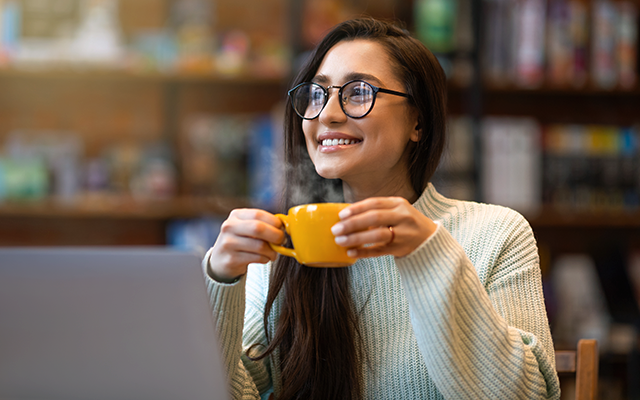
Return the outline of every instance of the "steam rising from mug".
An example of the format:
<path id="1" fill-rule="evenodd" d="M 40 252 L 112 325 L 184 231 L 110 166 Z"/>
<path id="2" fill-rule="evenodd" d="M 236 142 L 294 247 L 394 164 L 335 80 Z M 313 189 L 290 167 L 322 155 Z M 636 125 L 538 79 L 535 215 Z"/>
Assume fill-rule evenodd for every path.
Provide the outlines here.
<path id="1" fill-rule="evenodd" d="M 304 176 L 303 171 L 315 171 L 315 167 L 309 157 L 306 155 L 302 159 L 301 165 L 297 167 L 299 169 L 298 173 L 293 175 L 300 178 L 295 182 L 286 182 L 290 189 L 292 204 L 299 204 L 320 203 L 324 202 L 331 203 L 338 203 L 344 201 L 341 181 L 336 179 L 322 179 L 316 174 L 309 176 Z M 293 165 L 287 165 L 286 168 L 293 169 Z"/>

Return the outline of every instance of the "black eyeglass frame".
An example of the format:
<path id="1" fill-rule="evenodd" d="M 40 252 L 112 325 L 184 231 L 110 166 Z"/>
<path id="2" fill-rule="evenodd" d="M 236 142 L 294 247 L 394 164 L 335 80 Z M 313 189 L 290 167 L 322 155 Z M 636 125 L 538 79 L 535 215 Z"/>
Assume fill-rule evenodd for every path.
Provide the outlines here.
<path id="1" fill-rule="evenodd" d="M 346 116 L 353 119 L 361 119 L 368 115 L 374 107 L 378 92 L 409 98 L 409 94 L 378 87 L 362 79 L 356 79 L 347 82 L 341 86 L 334 85 L 325 87 L 315 82 L 303 82 L 297 85 L 288 91 L 288 96 L 290 99 L 291 105 L 297 115 L 306 120 L 312 120 L 318 118 L 328 103 L 329 95 L 329 89 L 335 88 L 339 89 L 338 94 L 340 107 Z M 361 116 L 355 117 L 350 115 L 345 111 L 342 97 L 343 89 L 348 85 L 355 82 L 361 82 L 371 87 L 373 92 L 373 98 L 371 102 L 371 105 L 366 113 Z M 305 85 L 315 85 L 323 89 L 324 97 L 324 103 L 317 115 L 312 118 L 308 118 L 300 114 L 294 105 L 294 99 L 293 95 L 295 91 Z"/>

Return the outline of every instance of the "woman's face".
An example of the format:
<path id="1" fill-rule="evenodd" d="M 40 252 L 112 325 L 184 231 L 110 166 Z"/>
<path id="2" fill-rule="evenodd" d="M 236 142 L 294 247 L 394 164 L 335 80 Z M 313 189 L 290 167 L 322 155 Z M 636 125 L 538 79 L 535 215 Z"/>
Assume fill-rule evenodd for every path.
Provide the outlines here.
<path id="1" fill-rule="evenodd" d="M 409 180 L 405 149 L 410 141 L 418 141 L 419 132 L 416 128 L 418 121 L 417 111 L 408 104 L 408 100 L 404 97 L 378 92 L 372 111 L 362 119 L 348 118 L 340 108 L 337 89 L 329 89 L 329 100 L 317 119 L 303 121 L 303 128 L 308 152 L 319 175 L 328 179 L 342 179 L 347 186 L 368 188 L 385 187 L 390 188 L 399 184 L 404 186 Z M 393 64 L 384 47 L 375 41 L 359 39 L 337 43 L 326 55 L 313 80 L 323 86 L 341 86 L 352 79 L 362 79 L 377 87 L 405 92 L 404 85 L 399 80 L 393 70 Z M 348 144 L 328 144 L 327 139 L 346 139 Z"/>

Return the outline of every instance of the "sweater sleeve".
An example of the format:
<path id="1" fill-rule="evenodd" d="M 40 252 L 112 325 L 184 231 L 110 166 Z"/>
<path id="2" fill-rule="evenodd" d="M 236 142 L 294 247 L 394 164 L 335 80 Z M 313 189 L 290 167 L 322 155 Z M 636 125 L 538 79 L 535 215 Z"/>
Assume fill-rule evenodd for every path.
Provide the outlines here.
<path id="1" fill-rule="evenodd" d="M 260 399 L 260 394 L 269 390 L 271 385 L 267 361 L 251 361 L 246 354 L 248 347 L 243 346 L 243 336 L 249 336 L 247 343 L 252 343 L 267 341 L 260 338 L 260 331 L 265 331 L 256 328 L 257 321 L 254 315 L 252 324 L 245 324 L 245 310 L 251 309 L 253 314 L 255 314 L 252 306 L 247 307 L 247 302 L 255 306 L 255 300 L 247 301 L 248 281 L 252 283 L 251 271 L 234 284 L 219 283 L 205 273 L 206 284 L 219 341 L 222 350 L 223 364 L 227 373 L 230 394 L 232 399 Z M 208 264 L 216 261 L 211 259 L 208 251 L 203 260 L 203 267 L 206 272 Z"/>
<path id="2" fill-rule="evenodd" d="M 475 245 L 484 246 L 482 253 L 491 255 L 476 262 L 484 262 L 488 265 L 474 267 L 464 249 L 440 223 L 435 233 L 410 255 L 396 260 L 408 298 L 412 324 L 430 375 L 445 398 L 472 399 L 508 398 L 513 399 L 534 399 L 559 398 L 559 386 L 555 365 L 553 347 L 544 305 L 537 247 L 528 223 L 517 212 L 514 227 L 507 232 L 480 230 L 482 237 L 492 237 L 490 243 L 474 238 Z M 484 287 L 479 276 L 479 270 L 486 271 Z"/>

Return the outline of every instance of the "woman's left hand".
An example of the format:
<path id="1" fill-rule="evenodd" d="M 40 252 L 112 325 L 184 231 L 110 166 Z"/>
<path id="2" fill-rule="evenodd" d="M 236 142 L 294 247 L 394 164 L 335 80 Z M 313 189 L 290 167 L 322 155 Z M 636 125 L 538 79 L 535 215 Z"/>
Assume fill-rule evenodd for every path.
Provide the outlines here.
<path id="1" fill-rule="evenodd" d="M 384 255 L 393 255 L 397 257 L 402 257 L 411 253 L 435 232 L 437 225 L 430 219 L 416 209 L 405 199 L 401 197 L 374 197 L 352 204 L 340 212 L 341 221 L 332 227 L 332 232 L 336 237 L 335 242 L 341 246 L 349 248 L 348 253 L 350 257 L 358 258 L 373 257 Z"/>

